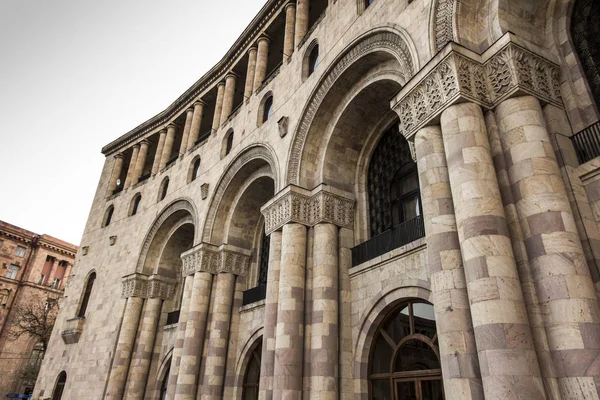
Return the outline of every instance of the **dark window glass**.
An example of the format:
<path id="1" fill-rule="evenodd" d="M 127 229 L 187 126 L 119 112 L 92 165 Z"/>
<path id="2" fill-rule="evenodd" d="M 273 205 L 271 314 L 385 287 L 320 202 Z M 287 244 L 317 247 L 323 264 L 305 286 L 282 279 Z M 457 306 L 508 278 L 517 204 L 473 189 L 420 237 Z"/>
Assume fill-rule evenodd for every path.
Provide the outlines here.
<path id="1" fill-rule="evenodd" d="M 89 301 L 93 287 L 96 277 L 96 273 L 92 273 L 88 278 L 83 298 L 80 307 L 78 314 L 78 317 L 82 318 L 85 317 Z"/>
<path id="2" fill-rule="evenodd" d="M 194 163 L 193 167 L 192 176 L 191 180 L 193 181 L 197 178 L 199 174 L 200 164 L 201 161 L 199 157 Z"/>
<path id="3" fill-rule="evenodd" d="M 390 195 L 392 218 L 392 224 L 395 226 L 414 218 L 420 215 L 420 201 L 418 176 L 415 163 L 411 163 L 404 166 L 397 172 L 393 179 L 390 190 Z"/>
<path id="4" fill-rule="evenodd" d="M 261 242 L 260 259 L 258 279 L 257 285 L 261 285 L 267 285 L 268 265 L 269 259 L 270 237 L 266 235 L 263 229 L 263 234 Z"/>
<path id="5" fill-rule="evenodd" d="M 233 138 L 234 134 L 232 131 L 227 138 L 226 149 L 226 155 L 229 154 L 232 148 L 233 142 Z"/>
<path id="6" fill-rule="evenodd" d="M 139 195 L 134 199 L 134 203 L 133 205 L 131 214 L 132 216 L 137 214 L 141 200 L 141 195 Z"/>
<path id="7" fill-rule="evenodd" d="M 105 227 L 109 225 L 111 223 L 114 211 L 114 207 L 112 206 L 108 209 L 104 225 Z"/>
<path id="8" fill-rule="evenodd" d="M 56 385 L 53 393 L 52 400 L 59 400 L 63 397 L 62 396 L 66 382 L 67 376 L 65 372 L 64 371 L 59 374 L 59 375 L 57 379 Z"/>
<path id="9" fill-rule="evenodd" d="M 315 70 L 319 62 L 319 46 L 315 45 L 313 49 L 311 51 L 308 62 L 309 62 L 309 75 L 311 75 Z"/>
<path id="10" fill-rule="evenodd" d="M 371 5 L 374 1 L 375 0 L 365 0 L 365 7 L 367 7 Z"/>
<path id="11" fill-rule="evenodd" d="M 273 97 L 271 96 L 265 101 L 264 105 L 263 118 L 263 123 L 267 121 L 271 116 L 273 112 Z"/>
<path id="12" fill-rule="evenodd" d="M 169 181 L 168 177 L 163 183 L 161 190 L 160 196 L 159 200 L 163 200 L 166 196 L 168 191 Z"/>
<path id="13" fill-rule="evenodd" d="M 260 371 L 262 347 L 262 340 L 259 338 L 259 343 L 251 353 L 250 357 L 244 378 L 243 391 L 242 400 L 258 400 L 259 391 Z"/>
<path id="14" fill-rule="evenodd" d="M 161 400 L 165 400 L 167 395 L 168 383 L 170 375 L 170 364 L 169 362 L 169 366 L 166 371 L 161 385 L 161 391 L 160 398 Z"/>

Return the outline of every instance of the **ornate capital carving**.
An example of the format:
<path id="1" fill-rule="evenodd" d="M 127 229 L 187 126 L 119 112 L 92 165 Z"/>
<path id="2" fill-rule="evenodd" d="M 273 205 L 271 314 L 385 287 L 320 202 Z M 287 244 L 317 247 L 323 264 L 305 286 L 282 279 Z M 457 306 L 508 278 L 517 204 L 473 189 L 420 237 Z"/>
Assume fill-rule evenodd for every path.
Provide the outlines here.
<path id="1" fill-rule="evenodd" d="M 557 64 L 517 43 L 511 34 L 507 34 L 498 42 L 482 55 L 474 53 L 454 43 L 449 44 L 437 55 L 432 63 L 413 78 L 392 101 L 392 107 L 399 115 L 402 134 L 408 139 L 412 138 L 420 128 L 432 123 L 436 123 L 441 113 L 448 107 L 456 103 L 465 101 L 474 102 L 487 109 L 492 109 L 506 99 L 515 95 L 528 94 L 537 97 L 541 102 L 563 107 L 560 93 L 559 68 Z"/>
<path id="2" fill-rule="evenodd" d="M 157 275 L 153 275 L 148 279 L 147 288 L 147 298 L 158 298 L 163 300 L 167 300 L 173 297 L 175 292 L 176 282 L 170 279 Z"/>
<path id="3" fill-rule="evenodd" d="M 143 274 L 135 273 L 122 278 L 123 287 L 122 288 L 122 298 L 136 297 L 145 298 L 159 298 L 165 300 L 169 299 L 174 295 L 176 283 L 174 280 L 157 275 L 148 276 Z"/>
<path id="4" fill-rule="evenodd" d="M 137 297 L 146 297 L 148 281 L 148 276 L 142 274 L 136 273 L 122 277 L 122 298 Z"/>
<path id="5" fill-rule="evenodd" d="M 326 222 L 352 229 L 354 224 L 354 200 L 348 195 L 344 193 L 335 193 L 325 185 L 321 185 L 311 192 L 296 186 L 290 185 L 264 206 L 261 210 L 265 219 L 265 230 L 268 235 L 288 223 L 293 222 L 309 226 L 313 226 L 322 222 Z"/>
<path id="6" fill-rule="evenodd" d="M 201 244 L 182 254 L 183 267 L 182 272 L 184 276 L 192 275 L 196 272 L 205 272 L 213 274 L 224 273 L 229 273 L 242 276 L 247 274 L 249 266 L 251 253 L 250 251 L 225 244 L 219 247 L 205 243 Z"/>

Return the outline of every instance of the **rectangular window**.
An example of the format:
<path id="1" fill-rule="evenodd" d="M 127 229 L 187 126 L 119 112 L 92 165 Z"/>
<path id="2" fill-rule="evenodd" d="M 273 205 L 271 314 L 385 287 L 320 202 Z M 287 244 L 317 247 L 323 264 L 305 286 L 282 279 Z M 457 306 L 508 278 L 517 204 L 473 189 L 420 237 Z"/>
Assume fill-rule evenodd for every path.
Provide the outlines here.
<path id="1" fill-rule="evenodd" d="M 0 239 L 0 249 L 3 245 L 3 240 Z"/>
<path id="2" fill-rule="evenodd" d="M 17 246 L 15 250 L 15 256 L 20 257 L 24 257 L 26 249 L 24 248 L 25 247 Z"/>
<path id="3" fill-rule="evenodd" d="M 53 281 L 52 287 L 53 289 L 57 289 L 61 286 L 60 285 L 61 280 L 56 278 Z"/>
<path id="4" fill-rule="evenodd" d="M 42 274 L 40 277 L 39 281 L 38 282 L 39 285 L 42 285 L 44 281 L 45 276 Z"/>
<path id="5" fill-rule="evenodd" d="M 7 272 L 5 276 L 10 279 L 16 279 L 17 275 L 18 272 L 20 268 L 19 266 L 13 265 L 11 264 L 9 267 Z"/>

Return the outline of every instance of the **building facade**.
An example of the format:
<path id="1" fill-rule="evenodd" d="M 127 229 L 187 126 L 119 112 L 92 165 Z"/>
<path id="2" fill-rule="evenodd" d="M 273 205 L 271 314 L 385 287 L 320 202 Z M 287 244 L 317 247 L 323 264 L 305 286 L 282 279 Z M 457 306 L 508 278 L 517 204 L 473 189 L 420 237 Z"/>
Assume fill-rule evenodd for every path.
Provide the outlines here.
<path id="1" fill-rule="evenodd" d="M 269 0 L 222 60 L 166 110 L 103 148 L 106 160 L 77 259 L 78 272 L 67 293 L 35 391 L 37 398 L 72 399 L 485 399 L 599 399 L 600 385 L 600 232 L 599 129 L 600 80 L 599 3 L 591 0 Z"/>
<path id="2" fill-rule="evenodd" d="M 69 279 L 77 250 L 76 246 L 48 235 L 40 235 L 0 220 L 0 385 L 0 397 L 4 398 L 11 393 L 32 393 L 35 382 L 35 376 L 43 359 L 45 348 L 38 338 L 26 335 L 16 338 L 13 334 L 17 316 L 29 305 L 43 305 L 48 301 L 58 301 L 62 296 Z"/>

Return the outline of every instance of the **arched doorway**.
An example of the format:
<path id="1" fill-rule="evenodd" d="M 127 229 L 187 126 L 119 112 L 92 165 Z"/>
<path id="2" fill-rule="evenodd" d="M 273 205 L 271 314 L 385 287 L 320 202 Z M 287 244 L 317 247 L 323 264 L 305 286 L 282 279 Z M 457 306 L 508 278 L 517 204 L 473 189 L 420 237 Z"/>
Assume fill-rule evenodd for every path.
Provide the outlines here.
<path id="1" fill-rule="evenodd" d="M 171 361 L 169 361 L 168 366 L 163 377 L 160 390 L 160 398 L 161 400 L 165 400 L 167 395 L 168 385 L 170 374 L 171 365 Z"/>
<path id="2" fill-rule="evenodd" d="M 54 390 L 52 397 L 52 400 L 61 400 L 66 382 L 67 376 L 66 372 L 62 371 L 58 376 Z"/>
<path id="3" fill-rule="evenodd" d="M 421 300 L 410 300 L 401 303 L 388 314 L 376 331 L 369 359 L 369 398 L 373 400 L 444 400 L 443 386 L 434 310 L 432 305 Z"/>
<path id="4" fill-rule="evenodd" d="M 244 377 L 243 385 L 242 400 L 258 400 L 259 396 L 260 369 L 261 367 L 262 343 L 262 337 L 256 343 L 249 355 L 249 358 Z"/>

